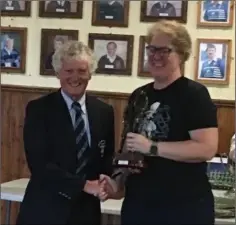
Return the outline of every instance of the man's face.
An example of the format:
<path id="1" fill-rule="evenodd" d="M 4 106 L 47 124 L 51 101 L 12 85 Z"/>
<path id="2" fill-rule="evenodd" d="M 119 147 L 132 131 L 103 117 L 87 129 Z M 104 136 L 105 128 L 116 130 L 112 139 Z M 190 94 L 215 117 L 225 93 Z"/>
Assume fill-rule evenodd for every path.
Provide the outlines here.
<path id="1" fill-rule="evenodd" d="M 107 47 L 107 51 L 109 56 L 111 56 L 111 57 L 115 55 L 116 51 L 116 46 L 113 44 L 109 44 Z"/>
<path id="2" fill-rule="evenodd" d="M 207 50 L 207 54 L 209 59 L 213 59 L 215 56 L 215 52 L 216 54 L 215 48 L 208 48 Z"/>
<path id="3" fill-rule="evenodd" d="M 8 49 L 12 49 L 14 45 L 14 39 L 10 39 L 10 38 L 6 40 L 6 46 Z"/>
<path id="4" fill-rule="evenodd" d="M 76 100 L 77 100 L 82 97 L 83 93 L 84 94 L 89 81 L 91 79 L 91 75 L 89 71 L 89 65 L 87 61 L 85 60 L 69 59 L 63 61 L 61 70 L 59 71 L 57 76 L 60 81 L 61 87 L 63 91 Z"/>
<path id="5" fill-rule="evenodd" d="M 54 49 L 55 51 L 60 48 L 63 44 L 62 41 L 54 41 Z"/>

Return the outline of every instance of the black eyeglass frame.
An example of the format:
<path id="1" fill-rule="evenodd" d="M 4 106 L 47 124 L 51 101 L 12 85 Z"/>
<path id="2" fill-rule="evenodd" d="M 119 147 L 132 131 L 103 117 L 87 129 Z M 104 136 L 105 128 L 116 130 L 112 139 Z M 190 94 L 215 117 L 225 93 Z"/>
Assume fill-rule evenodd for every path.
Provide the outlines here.
<path id="1" fill-rule="evenodd" d="M 146 45 L 146 50 L 149 51 L 150 51 L 154 54 L 153 55 L 157 53 L 160 53 L 158 54 L 163 53 L 160 55 L 169 54 L 173 51 L 173 48 L 165 46 L 161 47 L 159 47 L 152 45 L 148 45 L 147 47 Z"/>

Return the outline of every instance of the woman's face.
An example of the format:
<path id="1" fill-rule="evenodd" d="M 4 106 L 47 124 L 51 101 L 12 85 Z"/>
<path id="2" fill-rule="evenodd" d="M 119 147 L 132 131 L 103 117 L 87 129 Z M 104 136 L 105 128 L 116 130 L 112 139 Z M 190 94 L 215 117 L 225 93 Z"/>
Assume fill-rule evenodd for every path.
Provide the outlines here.
<path id="1" fill-rule="evenodd" d="M 177 69 L 179 69 L 180 65 L 180 60 L 179 56 L 175 51 L 175 50 L 171 44 L 171 40 L 168 36 L 164 35 L 156 35 L 158 36 L 154 36 L 151 42 L 147 47 L 148 63 L 148 69 L 152 76 L 157 79 L 164 80 L 170 75 Z"/>

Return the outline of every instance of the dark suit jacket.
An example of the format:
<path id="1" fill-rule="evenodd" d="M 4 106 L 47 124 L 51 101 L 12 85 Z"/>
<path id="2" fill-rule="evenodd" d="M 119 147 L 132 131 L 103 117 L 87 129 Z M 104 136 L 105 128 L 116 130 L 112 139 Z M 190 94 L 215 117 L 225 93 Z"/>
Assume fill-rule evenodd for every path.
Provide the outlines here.
<path id="1" fill-rule="evenodd" d="M 19 1 L 15 1 L 17 0 L 13 1 L 11 7 L 13 7 L 13 10 L 21 10 L 20 6 Z M 2 10 L 4 10 L 11 11 L 5 8 L 9 6 L 7 3 L 7 1 L 1 1 L 0 4 L 0 9 Z"/>
<path id="2" fill-rule="evenodd" d="M 166 14 L 170 17 L 174 17 L 176 16 L 176 12 L 175 8 L 172 4 L 168 2 L 166 3 L 166 7 L 164 8 L 163 9 L 161 5 L 158 1 L 158 3 L 155 3 L 152 7 L 150 12 L 150 16 L 164 16 L 161 14 Z"/>
<path id="3" fill-rule="evenodd" d="M 29 102 L 26 108 L 26 112 L 24 130 L 24 135 L 25 153 L 29 168 L 31 172 L 31 177 L 18 215 L 17 224 L 31 225 L 35 224 L 46 225 L 60 224 L 97 225 L 100 221 L 100 200 L 97 198 L 82 191 L 85 183 L 85 179 L 81 176 L 76 175 L 77 161 L 75 138 L 72 122 L 67 106 L 62 96 L 60 90 L 40 98 Z M 112 169 L 112 159 L 114 151 L 114 116 L 112 107 L 93 97 L 87 96 L 86 101 L 91 137 L 91 146 L 88 164 L 86 170 L 87 175 L 86 180 L 92 180 L 98 179 L 101 173 L 111 175 Z M 103 139 L 106 143 L 104 154 L 102 154 L 99 143 Z"/>
<path id="4" fill-rule="evenodd" d="M 52 0 L 54 1 L 49 2 L 47 6 L 46 11 L 52 12 L 56 12 L 56 9 L 64 9 L 64 12 L 70 12 L 71 8 L 71 4 L 70 1 L 65 1 L 64 6 L 63 4 L 63 8 L 62 6 L 57 3 L 59 2 Z"/>
<path id="5" fill-rule="evenodd" d="M 107 69 L 106 66 L 112 66 L 111 70 L 112 69 L 121 69 L 119 70 L 125 69 L 125 65 L 124 61 L 120 56 L 116 55 L 116 60 L 115 58 L 114 62 L 110 62 L 110 61 L 107 57 L 107 55 L 105 55 L 101 57 L 98 62 L 98 68 L 101 69 Z"/>
<path id="6" fill-rule="evenodd" d="M 97 12 L 98 20 L 107 20 L 106 16 L 113 16 L 113 18 L 108 20 L 117 21 L 123 21 L 124 19 L 124 8 L 119 2 L 115 2 L 111 5 L 110 5 L 105 1 L 100 1 L 98 8 L 97 7 L 98 11 Z"/>
<path id="7" fill-rule="evenodd" d="M 52 58 L 55 52 L 54 51 L 52 52 L 48 55 L 46 60 L 45 63 L 45 69 L 53 69 L 52 62 Z"/>

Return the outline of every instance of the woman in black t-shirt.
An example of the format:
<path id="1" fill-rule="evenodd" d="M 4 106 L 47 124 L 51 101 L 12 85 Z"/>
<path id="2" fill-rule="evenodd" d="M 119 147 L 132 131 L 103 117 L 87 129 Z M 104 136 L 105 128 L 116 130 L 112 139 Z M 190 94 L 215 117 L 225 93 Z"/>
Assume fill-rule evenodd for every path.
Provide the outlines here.
<path id="1" fill-rule="evenodd" d="M 148 99 L 148 108 L 144 118 L 140 123 L 141 130 L 137 133 L 128 132 L 125 141 L 126 150 L 141 152 L 145 157 L 147 168 L 140 172 L 129 175 L 126 181 L 121 217 L 122 225 L 165 224 L 177 225 L 192 224 L 214 224 L 214 200 L 211 188 L 206 173 L 206 161 L 211 159 L 217 153 L 218 139 L 216 109 L 206 87 L 181 75 L 181 65 L 189 58 L 192 46 L 190 35 L 184 26 L 174 21 L 162 20 L 153 25 L 149 31 L 147 37 L 148 69 L 155 82 L 140 87 L 133 92 L 128 103 L 128 109 L 132 111 L 133 101 L 143 91 Z M 103 186 L 109 197 L 115 197 L 114 193 L 108 191 L 109 181 Z"/>

